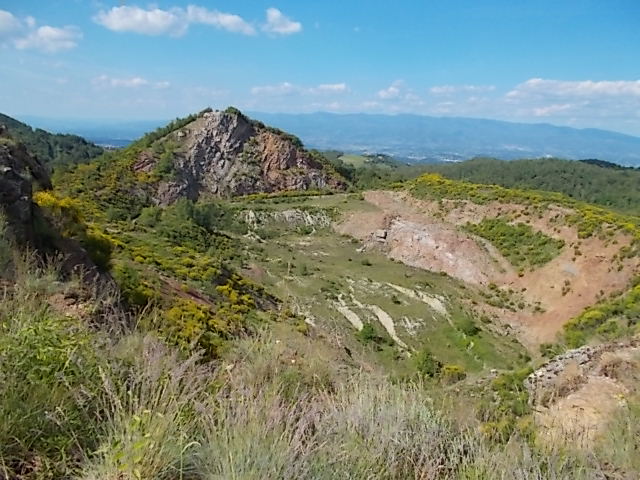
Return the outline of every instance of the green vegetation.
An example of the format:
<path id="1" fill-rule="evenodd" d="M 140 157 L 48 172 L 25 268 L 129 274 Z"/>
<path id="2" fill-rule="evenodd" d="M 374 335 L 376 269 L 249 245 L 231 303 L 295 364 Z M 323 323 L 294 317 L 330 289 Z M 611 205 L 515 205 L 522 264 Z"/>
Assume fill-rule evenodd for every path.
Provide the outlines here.
<path id="1" fill-rule="evenodd" d="M 394 183 L 401 182 L 415 178 L 425 172 L 429 171 L 429 167 L 425 165 L 411 165 L 397 161 L 385 155 L 346 155 L 341 152 L 334 151 L 320 152 L 339 174 L 349 181 L 354 190 L 365 190 L 377 188 L 384 188 Z"/>
<path id="2" fill-rule="evenodd" d="M 434 358 L 433 354 L 427 349 L 424 349 L 417 353 L 415 359 L 416 367 L 419 373 L 424 376 L 430 378 L 435 377 L 439 375 L 442 369 L 442 364 L 438 360 Z"/>
<path id="3" fill-rule="evenodd" d="M 446 179 L 438 174 L 427 174 L 410 183 L 408 188 L 417 197 L 441 200 L 468 201 L 479 204 L 498 202 L 519 204 L 524 212 L 542 215 L 552 204 L 566 208 L 565 213 L 557 213 L 552 221 L 560 225 L 565 224 L 576 226 L 579 240 L 595 236 L 608 243 L 616 244 L 615 234 L 630 237 L 629 244 L 621 247 L 615 258 L 614 267 L 621 270 L 626 259 L 637 257 L 640 252 L 640 217 L 615 213 L 606 209 L 574 200 L 558 193 L 524 190 L 509 189 L 493 185 L 484 185 Z M 604 300 L 589 308 L 565 325 L 561 342 L 570 347 L 580 346 L 594 339 L 607 340 L 633 335 L 637 330 L 640 295 L 636 281 L 630 285 L 629 290 Z M 514 225 L 500 219 L 486 220 L 475 226 L 468 226 L 474 232 L 489 239 L 515 265 L 539 265 L 553 258 L 562 247 L 559 241 L 550 239 L 524 224 Z M 557 346 L 547 345 L 543 347 L 543 352 L 557 351 Z M 571 287 L 567 280 L 561 292 L 565 295 Z M 580 255 L 579 247 L 574 244 L 574 254 Z M 517 218 L 516 213 L 510 220 Z"/>
<path id="4" fill-rule="evenodd" d="M 623 294 L 600 302 L 588 308 L 582 313 L 564 325 L 563 330 L 563 340 L 569 348 L 575 348 L 583 345 L 594 338 L 607 341 L 640 333 L 640 276 L 634 281 L 631 289 Z"/>
<path id="5" fill-rule="evenodd" d="M 562 448 L 537 446 L 526 418 L 526 397 L 517 390 L 526 371 L 499 376 L 491 387 L 502 411 L 520 420 L 485 425 L 480 432 L 475 424 L 455 421 L 449 414 L 458 403 L 469 411 L 468 400 L 451 391 L 445 394 L 440 408 L 426 382 L 392 382 L 366 374 L 321 356 L 296 352 L 313 352 L 313 340 L 292 332 L 279 341 L 268 335 L 237 340 L 218 363 L 170 347 L 144 328 L 144 317 L 123 325 L 118 318 L 106 318 L 102 328 L 89 328 L 86 322 L 57 312 L 41 299 L 73 286 L 58 282 L 55 269 L 39 270 L 25 263 L 11 290 L 4 290 L 0 305 L 0 372 L 3 382 L 0 397 L 0 472 L 5 478 L 161 479 L 268 478 L 281 479 L 384 478 L 393 479 L 416 478 L 451 479 L 518 478 L 527 471 L 535 478 L 594 479 L 604 471 L 629 476 L 638 471 L 639 409 L 634 399 L 602 434 L 588 456 L 570 444 Z M 443 370 L 459 381 L 463 375 L 459 367 L 444 365 Z M 496 409 L 485 412 L 495 417 Z"/>
<path id="6" fill-rule="evenodd" d="M 32 155 L 45 164 L 54 167 L 73 165 L 90 161 L 103 153 L 103 149 L 76 135 L 62 134 L 52 134 L 41 129 L 33 129 L 29 126 L 5 115 L 0 114 L 0 125 L 4 125 L 13 139 L 24 144 Z"/>
<path id="7" fill-rule="evenodd" d="M 454 180 L 461 180 L 481 184 L 498 185 L 509 188 L 541 190 L 560 193 L 579 201 L 596 204 L 628 214 L 640 215 L 640 170 L 620 167 L 614 168 L 605 162 L 593 161 L 573 161 L 550 158 L 504 161 L 488 158 L 477 158 L 465 162 L 450 164 L 436 164 L 427 166 L 427 171 L 441 174 L 447 178 Z"/>
<path id="8" fill-rule="evenodd" d="M 534 268 L 543 265 L 556 257 L 564 246 L 564 241 L 552 238 L 538 231 L 534 231 L 532 227 L 524 223 L 517 223 L 513 224 L 501 218 L 487 218 L 478 223 L 468 223 L 465 229 L 488 240 L 516 267 L 520 269 L 527 268 Z"/>
<path id="9" fill-rule="evenodd" d="M 139 140 L 132 145 L 139 148 L 148 148 L 152 146 L 154 142 L 170 134 L 171 133 L 180 129 L 192 122 L 205 113 L 213 111 L 210 107 L 197 113 L 186 116 L 187 117 L 177 118 L 166 125 L 158 128 L 152 132 L 146 134 Z"/>
<path id="10" fill-rule="evenodd" d="M 532 435 L 533 431 L 529 416 L 531 409 L 528 403 L 528 394 L 523 385 L 523 381 L 531 372 L 532 368 L 525 368 L 511 372 L 503 373 L 492 381 L 491 386 L 493 393 L 493 400 L 482 404 L 479 413 L 484 422 L 482 426 L 484 432 L 491 438 L 500 442 L 506 442 L 515 434 L 526 438 Z"/>
<path id="11" fill-rule="evenodd" d="M 491 202 L 512 203 L 525 207 L 524 211 L 541 215 L 552 205 L 566 207 L 570 212 L 556 215 L 555 221 L 559 223 L 564 222 L 577 228 L 579 238 L 587 238 L 596 235 L 606 240 L 618 232 L 631 236 L 631 244 L 621 249 L 620 256 L 631 257 L 640 253 L 640 217 L 619 214 L 601 207 L 580 202 L 558 193 L 529 190 L 510 189 L 494 185 L 485 185 L 447 179 L 438 174 L 426 174 L 411 182 L 407 183 L 406 187 L 415 197 L 437 200 L 446 199 L 464 201 L 480 204 L 486 204 Z M 526 210 L 528 206 L 532 211 Z"/>
<path id="12" fill-rule="evenodd" d="M 444 364 L 459 365 L 469 372 L 477 372 L 488 366 L 518 365 L 522 347 L 485 330 L 472 319 L 470 312 L 456 299 L 468 296 L 453 279 L 435 273 L 410 268 L 375 251 L 359 252 L 351 238 L 337 235 L 328 227 L 314 226 L 314 233 L 309 235 L 293 230 L 290 223 L 265 220 L 269 230 L 268 241 L 253 240 L 248 243 L 246 262 L 264 272 L 260 282 L 286 305 L 291 302 L 297 305 L 300 314 L 320 325 L 333 325 L 345 334 L 345 344 L 356 352 L 366 345 L 365 354 L 374 363 L 382 362 L 391 375 L 402 377 L 415 375 L 417 371 L 414 363 L 404 358 L 401 351 L 382 326 L 378 317 L 366 305 L 376 305 L 393 319 L 398 336 L 413 350 L 429 349 L 437 360 Z M 336 209 L 343 213 L 368 211 L 376 208 L 365 202 L 356 194 L 336 194 L 329 196 L 261 198 L 259 202 L 238 199 L 232 204 L 234 208 L 254 208 L 259 215 L 299 209 L 311 213 L 325 212 L 330 218 Z M 358 316 L 365 326 L 357 334 L 342 315 L 336 311 L 335 304 L 341 294 L 350 311 Z M 449 322 L 418 298 L 420 294 L 440 299 L 451 318 Z M 258 225 L 255 231 L 261 232 L 262 226 Z M 302 264 L 307 274 L 302 273 Z"/>
<path id="13" fill-rule="evenodd" d="M 166 136 L 194 119 L 177 120 L 117 154 L 108 154 L 56 177 L 56 192 L 38 191 L 33 197 L 59 236 L 79 240 L 102 269 L 109 272 L 117 284 L 105 289 L 73 275 L 61 276 L 52 260 L 17 254 L 0 226 L 0 477 L 10 479 L 80 478 L 85 479 L 260 479 L 403 478 L 459 479 L 520 478 L 593 479 L 605 472 L 629 476 L 637 473 L 638 425 L 637 399 L 630 393 L 627 408 L 598 439 L 589 455 L 570 442 L 560 450 L 539 440 L 524 380 L 531 371 L 531 360 L 523 346 L 469 307 L 485 297 L 486 303 L 515 311 L 527 308 L 519 293 L 492 285 L 482 294 L 445 275 L 411 268 L 332 230 L 330 223 L 340 215 L 377 211 L 360 193 L 290 192 L 194 202 L 183 198 L 169 206 L 154 205 L 149 185 L 173 176 L 172 157 L 178 148 Z M 417 196 L 439 201 L 443 209 L 466 202 L 507 202 L 518 205 L 524 215 L 542 214 L 550 204 L 568 208 L 554 220 L 576 225 L 582 237 L 597 235 L 609 242 L 614 232 L 640 239 L 639 220 L 555 194 L 452 181 L 430 174 L 402 186 Z M 467 228 L 492 242 L 517 268 L 533 268 L 551 260 L 564 245 L 517 220 L 515 215 L 484 220 Z M 565 327 L 565 342 L 573 347 L 595 338 L 610 339 L 638 331 L 640 285 L 593 307 Z M 384 184 L 409 174 L 410 168 L 339 156 L 329 160 L 312 151 L 313 158 L 349 175 L 355 189 Z M 160 162 L 146 172 L 132 168 L 149 148 Z M 620 250 L 619 261 L 636 254 L 637 243 Z M 545 344 L 543 351 L 551 355 L 557 346 Z M 627 449 L 614 448 L 622 440 Z"/>

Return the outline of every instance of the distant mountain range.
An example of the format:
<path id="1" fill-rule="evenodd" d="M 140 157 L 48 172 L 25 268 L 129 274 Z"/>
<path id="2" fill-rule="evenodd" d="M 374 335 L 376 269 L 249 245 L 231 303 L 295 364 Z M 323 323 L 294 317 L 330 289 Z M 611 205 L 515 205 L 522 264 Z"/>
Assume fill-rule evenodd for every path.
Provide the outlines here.
<path id="1" fill-rule="evenodd" d="M 320 113 L 304 114 L 279 114 L 251 112 L 252 117 L 297 135 L 309 148 L 334 149 L 355 153 L 376 152 L 416 161 L 456 161 L 478 156 L 490 156 L 505 159 L 527 158 L 549 156 L 572 159 L 597 158 L 630 166 L 640 166 L 640 137 L 596 129 L 579 129 L 542 124 L 527 124 L 474 118 L 434 117 L 404 114 L 397 115 L 345 114 Z M 60 121 L 31 117 L 22 117 L 28 122 L 39 127 L 59 132 L 63 131 L 81 135 L 96 143 L 122 146 L 166 121 Z"/>
<path id="2" fill-rule="evenodd" d="M 329 113 L 297 114 L 278 114 L 252 113 L 253 117 L 299 136 L 310 147 L 324 149 L 337 149 L 352 152 L 375 152 L 419 160 L 459 160 L 477 156 L 489 156 L 508 159 L 549 156 L 573 159 L 599 158 L 626 165 L 640 165 L 640 138 L 615 132 L 595 129 L 579 129 L 542 124 L 525 124 L 483 119 L 408 115 L 333 114 Z"/>

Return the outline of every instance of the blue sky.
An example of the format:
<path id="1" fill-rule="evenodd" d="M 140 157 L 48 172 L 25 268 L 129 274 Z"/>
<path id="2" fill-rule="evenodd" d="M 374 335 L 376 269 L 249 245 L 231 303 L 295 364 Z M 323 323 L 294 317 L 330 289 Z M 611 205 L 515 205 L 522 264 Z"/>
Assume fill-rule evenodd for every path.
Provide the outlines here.
<path id="1" fill-rule="evenodd" d="M 602 0 L 416 1 L 345 0 L 161 1 L 153 2 L 78 0 L 0 0 L 0 111 L 10 114 L 65 118 L 155 119 L 176 117 L 208 106 L 223 107 L 231 104 L 250 111 L 285 112 L 331 111 L 336 112 L 407 113 L 480 117 L 609 129 L 640 135 L 640 0 Z"/>

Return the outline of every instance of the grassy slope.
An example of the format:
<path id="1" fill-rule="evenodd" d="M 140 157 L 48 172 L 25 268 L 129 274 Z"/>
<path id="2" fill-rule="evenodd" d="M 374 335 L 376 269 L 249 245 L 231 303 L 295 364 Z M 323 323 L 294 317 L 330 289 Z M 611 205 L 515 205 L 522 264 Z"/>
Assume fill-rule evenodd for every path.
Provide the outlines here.
<path id="1" fill-rule="evenodd" d="M 496 445 L 472 429 L 458 428 L 446 416 L 424 407 L 429 386 L 416 381 L 416 366 L 389 339 L 370 313 L 368 318 L 382 341 L 360 345 L 352 326 L 334 310 L 335 295 L 354 289 L 354 296 L 363 303 L 379 305 L 396 320 L 404 315 L 425 320 L 415 338 L 398 326 L 398 335 L 413 349 L 429 348 L 442 362 L 461 364 L 471 373 L 494 366 L 516 366 L 520 360 L 518 346 L 485 331 L 465 333 L 470 324 L 459 298 L 474 295 L 446 277 L 409 269 L 373 253 L 359 254 L 354 243 L 323 228 L 315 231 L 272 222 L 264 232 L 273 236 L 266 243 L 244 236 L 222 221 L 202 238 L 207 243 L 225 231 L 236 245 L 229 252 L 224 242 L 207 251 L 193 235 L 199 225 L 174 221 L 193 220 L 166 209 L 154 226 L 114 221 L 96 213 L 93 226 L 110 234 L 117 243 L 114 260 L 140 265 L 145 276 L 162 272 L 170 276 L 201 274 L 197 263 L 230 255 L 229 267 L 255 263 L 269 271 L 263 283 L 286 302 L 288 293 L 311 312 L 320 329 L 302 328 L 299 322 L 261 323 L 273 333 L 267 340 L 242 340 L 243 329 L 228 337 L 219 364 L 194 363 L 157 339 L 157 329 L 119 333 L 109 339 L 51 311 L 44 300 L 61 284 L 40 274 L 18 281 L 22 287 L 2 298 L 0 365 L 6 387 L 0 397 L 0 407 L 6 420 L 0 433 L 0 460 L 5 476 L 30 468 L 34 452 L 43 471 L 78 475 L 82 478 L 164 478 L 188 469 L 199 478 L 269 478 L 318 478 L 423 477 L 447 460 L 441 478 L 486 478 L 497 473 L 505 478 L 519 478 L 524 470 L 537 478 L 552 474 L 557 478 L 594 478 L 595 472 L 613 466 L 635 473 L 637 458 L 614 454 L 606 436 L 598 462 L 574 452 L 558 452 L 551 457 L 516 437 L 515 454 L 507 459 Z M 257 208 L 281 210 L 301 207 L 340 212 L 373 208 L 353 196 L 333 196 L 242 199 L 223 208 Z M 515 193 L 483 187 L 468 187 L 424 180 L 413 185 L 417 193 L 444 193 L 480 201 L 489 197 L 514 199 Z M 494 412 L 491 429 L 512 434 L 515 420 L 501 421 L 503 402 L 521 415 L 527 402 L 515 383 L 511 399 L 488 404 L 487 411 Z M 445 298 L 452 323 L 415 300 L 387 287 L 386 283 Z M 322 339 L 337 333 L 374 375 L 358 376 L 343 354 Z M 608 218 L 616 228 L 623 228 L 627 219 L 587 207 L 580 221 L 588 234 L 591 225 Z M 138 324 L 145 329 L 169 314 L 164 308 Z M 35 378 L 48 395 L 35 395 L 23 378 Z M 187 287 L 206 294 L 207 279 L 195 278 Z M 213 321 L 217 318 L 198 311 L 181 319 Z M 469 410 L 470 396 L 444 400 L 447 407 L 459 402 Z M 225 301 L 214 287 L 210 299 L 216 308 Z M 626 429 L 636 425 L 632 412 L 622 419 Z M 393 384 L 384 378 L 390 373 L 409 382 Z M 527 202 L 544 202 L 537 193 L 526 193 Z M 32 418 L 45 424 L 30 424 L 25 412 L 40 412 Z M 188 240 L 194 245 L 186 250 L 172 243 Z M 633 432 L 623 442 L 633 448 Z M 64 417 L 46 416 L 53 410 Z M 187 353 L 190 346 L 177 341 Z M 193 408 L 208 415 L 193 415 Z M 61 423 L 65 432 L 56 435 Z M 273 434 L 273 419 L 279 425 Z"/>
<path id="2" fill-rule="evenodd" d="M 344 332 L 347 343 L 356 350 L 355 330 L 335 308 L 340 295 L 350 309 L 360 317 L 363 322 L 372 324 L 378 334 L 390 340 L 372 311 L 357 304 L 376 305 L 393 317 L 398 335 L 413 350 L 429 349 L 443 363 L 458 364 L 470 371 L 517 365 L 522 349 L 507 339 L 501 338 L 482 330 L 472 336 L 465 335 L 464 330 L 477 323 L 462 305 L 461 299 L 474 298 L 475 294 L 454 280 L 442 275 L 408 267 L 376 252 L 358 252 L 359 244 L 326 228 L 310 232 L 293 229 L 290 225 L 271 225 L 272 239 L 249 248 L 251 260 L 266 270 L 263 282 L 286 302 L 295 303 L 314 323 Z M 261 205 L 274 210 L 307 207 L 339 210 L 340 214 L 349 211 L 366 211 L 374 207 L 356 196 L 334 195 L 327 197 L 309 198 L 303 201 L 293 199 L 285 204 Z M 395 348 L 383 346 L 382 359 L 391 370 L 405 370 L 402 357 Z M 449 315 L 442 315 L 411 294 L 434 296 L 441 299 Z M 415 333 L 410 334 L 403 321 L 405 317 L 413 324 L 417 325 Z M 390 284 L 407 289 L 408 294 L 393 288 Z"/>
<path id="3" fill-rule="evenodd" d="M 604 474 L 632 478 L 638 471 L 638 402 L 633 398 L 589 452 L 578 450 L 569 442 L 564 448 L 543 448 L 519 434 L 511 436 L 506 450 L 503 442 L 481 433 L 470 418 L 471 403 L 456 389 L 435 396 L 443 387 L 423 382 L 394 382 L 336 361 L 334 356 L 315 355 L 317 341 L 293 332 L 236 340 L 221 362 L 209 362 L 173 349 L 142 327 L 147 323 L 140 317 L 123 324 L 115 312 L 107 315 L 99 328 L 88 328 L 85 320 L 54 309 L 47 304 L 52 295 L 77 292 L 77 284 L 60 282 L 55 269 L 40 270 L 18 257 L 14 259 L 17 273 L 12 288 L 4 290 L 0 299 L 0 371 L 4 383 L 0 393 L 0 474 L 6 478 L 159 479 L 293 479 L 376 478 L 398 479 L 410 478 L 453 479 L 516 478 L 595 479 Z M 467 419 L 460 424 L 451 417 L 457 407 Z M 95 307 L 84 296 L 87 313 Z"/>

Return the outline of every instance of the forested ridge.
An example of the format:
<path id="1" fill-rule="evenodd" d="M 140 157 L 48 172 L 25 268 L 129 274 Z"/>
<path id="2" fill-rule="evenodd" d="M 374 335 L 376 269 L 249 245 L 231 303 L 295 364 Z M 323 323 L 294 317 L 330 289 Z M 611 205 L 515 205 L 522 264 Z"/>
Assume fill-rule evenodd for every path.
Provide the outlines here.
<path id="1" fill-rule="evenodd" d="M 590 160 L 584 161 L 575 161 L 552 158 L 506 161 L 490 158 L 477 158 L 460 163 L 427 165 L 428 170 L 454 180 L 463 180 L 475 183 L 494 184 L 509 188 L 542 190 L 562 193 L 577 200 L 600 205 L 626 213 L 636 214 L 640 213 L 640 170 L 615 166 L 606 162 Z"/>
<path id="2" fill-rule="evenodd" d="M 87 162 L 103 153 L 103 149 L 79 136 L 68 134 L 53 134 L 38 128 L 33 128 L 6 115 L 0 113 L 0 126 L 4 125 L 11 137 L 25 145 L 31 154 L 47 165 L 54 166 L 67 165 Z"/>

